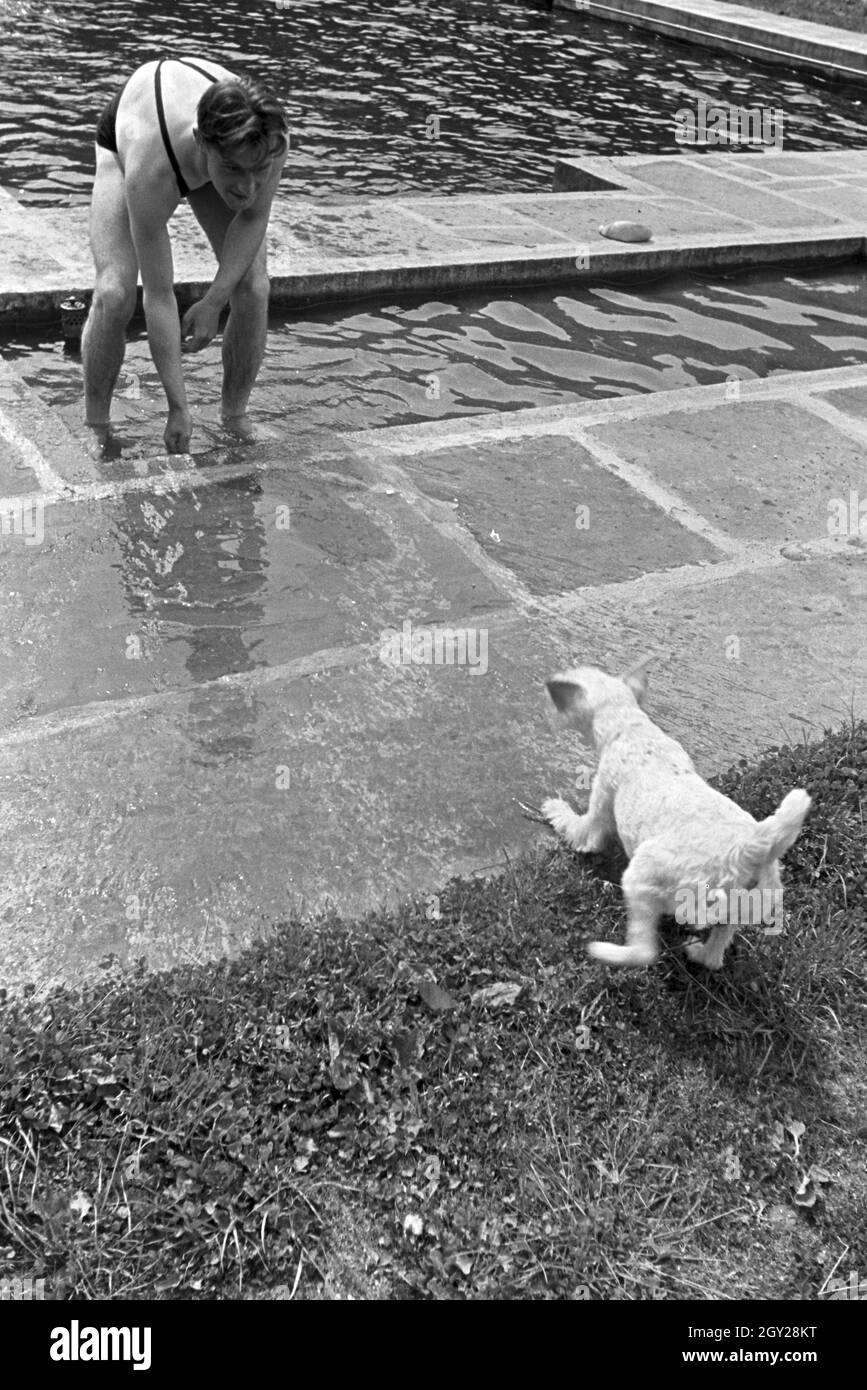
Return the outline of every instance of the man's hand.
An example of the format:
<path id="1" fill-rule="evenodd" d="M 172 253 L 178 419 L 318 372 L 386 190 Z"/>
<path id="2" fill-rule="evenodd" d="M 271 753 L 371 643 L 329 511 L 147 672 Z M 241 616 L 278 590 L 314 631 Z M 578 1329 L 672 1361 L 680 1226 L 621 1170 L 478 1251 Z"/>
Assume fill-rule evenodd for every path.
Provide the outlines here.
<path id="1" fill-rule="evenodd" d="M 183 353 L 199 351 L 215 337 L 218 331 L 221 308 L 216 306 L 206 296 L 189 308 L 183 317 L 181 328 L 181 345 Z"/>
<path id="2" fill-rule="evenodd" d="M 192 431 L 192 421 L 189 409 L 176 407 L 169 410 L 167 423 L 164 433 L 164 440 L 168 454 L 184 454 L 188 452 Z"/>

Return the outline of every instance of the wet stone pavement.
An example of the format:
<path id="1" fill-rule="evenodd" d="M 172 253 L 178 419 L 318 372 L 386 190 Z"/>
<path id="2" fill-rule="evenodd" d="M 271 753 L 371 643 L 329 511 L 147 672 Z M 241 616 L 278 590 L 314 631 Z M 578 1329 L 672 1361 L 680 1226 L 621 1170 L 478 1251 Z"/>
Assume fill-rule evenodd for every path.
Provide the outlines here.
<path id="1" fill-rule="evenodd" d="M 830 535 L 828 498 L 866 494 L 867 368 L 746 382 L 737 401 L 716 386 L 339 436 L 314 432 L 170 460 L 158 451 L 160 419 L 153 415 L 153 452 L 97 465 L 79 436 L 5 367 L 0 410 L 4 640 L 0 691 L 3 872 L 0 881 L 0 947 L 6 983 L 81 978 L 109 952 L 163 966 L 235 950 L 288 914 L 333 906 L 350 913 L 437 889 L 452 873 L 495 871 L 538 837 L 514 803 L 572 789 L 586 753 L 549 718 L 543 680 L 575 658 L 617 669 L 650 653 L 654 716 L 687 743 L 705 773 L 774 744 L 839 723 L 867 692 L 864 635 L 867 553 L 856 528 Z"/>

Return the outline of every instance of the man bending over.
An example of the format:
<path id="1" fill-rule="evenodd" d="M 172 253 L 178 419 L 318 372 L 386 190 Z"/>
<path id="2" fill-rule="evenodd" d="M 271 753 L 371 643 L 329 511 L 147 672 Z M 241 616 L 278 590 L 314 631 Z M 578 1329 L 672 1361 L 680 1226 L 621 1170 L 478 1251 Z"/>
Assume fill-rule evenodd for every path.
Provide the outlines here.
<path id="1" fill-rule="evenodd" d="M 200 350 L 217 335 L 221 312 L 228 304 L 230 311 L 223 338 L 222 420 L 227 430 L 247 441 L 255 436 L 246 408 L 265 351 L 269 289 L 265 237 L 272 201 L 288 151 L 287 117 L 279 102 L 260 84 L 233 75 L 219 64 L 162 58 L 142 65 L 107 105 L 98 124 L 90 232 L 96 274 L 93 298 L 82 341 L 86 418 L 102 446 L 108 441 L 111 397 L 125 354 L 125 331 L 135 309 L 139 270 L 150 351 L 167 397 L 168 417 L 163 439 L 169 453 L 187 453 L 192 427 L 181 362 L 182 352 Z M 175 296 L 172 248 L 167 224 L 182 198 L 187 198 L 217 257 L 219 269 L 207 293 L 180 318 Z"/>

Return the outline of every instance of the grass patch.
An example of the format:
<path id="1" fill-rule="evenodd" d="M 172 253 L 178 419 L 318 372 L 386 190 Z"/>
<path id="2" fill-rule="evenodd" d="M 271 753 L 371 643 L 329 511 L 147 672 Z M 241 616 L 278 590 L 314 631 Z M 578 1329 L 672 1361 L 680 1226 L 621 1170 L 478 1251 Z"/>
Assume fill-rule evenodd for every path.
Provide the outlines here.
<path id="1" fill-rule="evenodd" d="M 741 934 L 718 977 L 686 964 L 672 923 L 663 957 L 651 970 L 617 974 L 592 966 L 583 953 L 586 939 L 624 931 L 616 863 L 544 845 L 492 882 L 453 880 L 438 897 L 352 922 L 289 923 L 238 959 L 157 974 L 108 968 L 86 989 L 5 999 L 0 1004 L 0 1276 L 45 1277 L 47 1291 L 60 1298 L 816 1298 L 854 1270 L 867 1279 L 864 794 L 867 783 L 867 725 L 861 723 L 807 747 L 775 749 L 757 766 L 739 765 L 717 783 L 758 816 L 769 813 L 792 786 L 807 785 L 815 804 L 787 864 L 787 935 Z"/>

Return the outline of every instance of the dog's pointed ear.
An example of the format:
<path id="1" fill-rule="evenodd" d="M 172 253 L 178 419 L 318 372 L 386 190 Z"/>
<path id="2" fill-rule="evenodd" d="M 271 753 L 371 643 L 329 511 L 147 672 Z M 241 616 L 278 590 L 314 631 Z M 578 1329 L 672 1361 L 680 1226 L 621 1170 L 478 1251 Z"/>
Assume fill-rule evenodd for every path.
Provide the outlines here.
<path id="1" fill-rule="evenodd" d="M 560 677 L 555 677 L 546 682 L 546 687 L 558 711 L 562 713 L 568 713 L 577 701 L 583 698 L 583 688 L 578 684 Z"/>
<path id="2" fill-rule="evenodd" d="M 624 683 L 632 693 L 639 706 L 643 706 L 647 691 L 648 685 L 648 677 L 646 669 L 642 668 L 637 671 L 631 672 L 624 677 Z"/>

